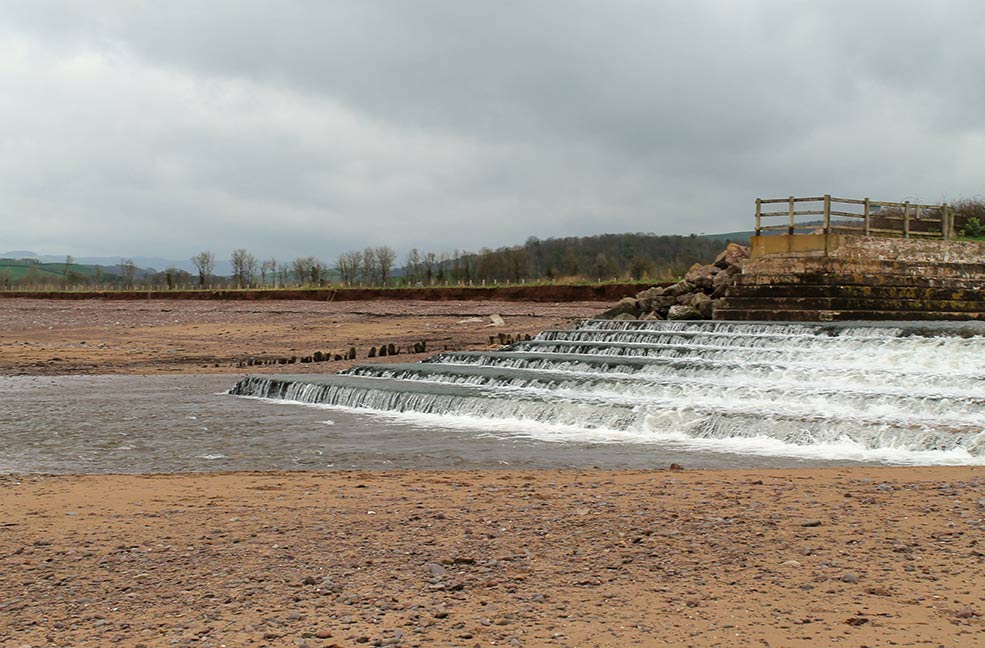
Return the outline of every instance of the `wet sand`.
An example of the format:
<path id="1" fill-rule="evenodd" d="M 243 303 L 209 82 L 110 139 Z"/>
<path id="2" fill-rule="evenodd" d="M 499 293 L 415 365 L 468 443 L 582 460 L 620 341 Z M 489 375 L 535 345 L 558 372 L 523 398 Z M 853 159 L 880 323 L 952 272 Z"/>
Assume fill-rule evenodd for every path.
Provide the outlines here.
<path id="1" fill-rule="evenodd" d="M 491 348 L 489 336 L 535 334 L 543 329 L 568 326 L 572 321 L 595 315 L 610 305 L 604 302 L 538 303 L 533 302 L 421 301 L 327 302 L 297 301 L 260 302 L 172 300 L 137 301 L 0 299 L 0 375 L 43 375 L 66 374 L 229 372 L 249 357 L 269 359 L 309 356 L 316 351 L 341 355 L 355 346 L 359 362 L 366 362 L 370 348 L 393 343 L 403 354 L 388 360 L 416 361 L 445 348 L 478 350 Z M 250 372 L 336 372 L 352 363 L 341 362 L 250 367 Z M 427 342 L 427 354 L 407 353 L 419 341 Z M 499 314 L 505 323 L 496 327 L 489 318 Z"/>
<path id="2" fill-rule="evenodd" d="M 981 646 L 985 640 L 985 590 L 982 468 L 877 469 L 795 471 L 634 471 L 253 473 L 197 475 L 7 477 L 0 480 L 0 634 L 2 645 L 397 646 L 888 646 Z"/>

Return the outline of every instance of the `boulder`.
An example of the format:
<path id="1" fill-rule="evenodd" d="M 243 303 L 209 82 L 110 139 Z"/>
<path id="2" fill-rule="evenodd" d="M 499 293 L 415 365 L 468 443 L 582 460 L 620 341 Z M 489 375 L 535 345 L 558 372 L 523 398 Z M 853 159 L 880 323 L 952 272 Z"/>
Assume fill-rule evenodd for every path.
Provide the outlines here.
<path id="1" fill-rule="evenodd" d="M 665 287 L 652 287 L 637 294 L 636 298 L 640 301 L 651 299 L 662 296 L 664 293 Z"/>
<path id="2" fill-rule="evenodd" d="M 710 265 L 693 264 L 685 275 L 684 280 L 703 290 L 711 290 L 714 276 L 722 270 L 714 265 Z"/>
<path id="3" fill-rule="evenodd" d="M 682 294 L 693 292 L 695 290 L 696 286 L 685 279 L 664 289 L 663 294 L 665 296 L 676 297 Z"/>
<path id="4" fill-rule="evenodd" d="M 703 319 L 712 319 L 713 309 L 711 297 L 703 293 L 694 294 L 689 305 L 693 308 L 698 311 Z"/>
<path id="5" fill-rule="evenodd" d="M 633 315 L 629 313 L 624 312 L 617 315 L 611 318 L 614 321 L 636 321 L 637 318 Z"/>
<path id="6" fill-rule="evenodd" d="M 702 319 L 701 313 L 691 306 L 678 304 L 670 307 L 667 319 L 672 320 L 698 320 Z"/>
<path id="7" fill-rule="evenodd" d="M 666 310 L 670 306 L 678 302 L 678 297 L 663 295 L 665 296 L 654 297 L 640 300 L 640 307 L 643 312 L 657 312 L 662 310 Z"/>
<path id="8" fill-rule="evenodd" d="M 634 319 L 640 315 L 642 311 L 639 301 L 634 297 L 627 297 L 620 300 L 616 305 L 597 316 L 597 319 L 614 319 L 617 315 L 628 314 Z"/>
<path id="9" fill-rule="evenodd" d="M 711 293 L 712 298 L 716 298 L 723 297 L 728 287 L 736 283 L 740 273 L 739 266 L 734 265 L 716 275 Z"/>
<path id="10" fill-rule="evenodd" d="M 652 321 L 665 319 L 655 312 L 647 312 L 638 318 L 642 321 Z"/>
<path id="11" fill-rule="evenodd" d="M 741 245 L 737 243 L 729 243 L 726 248 L 716 258 L 713 264 L 722 270 L 730 266 L 741 264 L 744 260 L 750 258 L 750 252 L 749 247 Z"/>

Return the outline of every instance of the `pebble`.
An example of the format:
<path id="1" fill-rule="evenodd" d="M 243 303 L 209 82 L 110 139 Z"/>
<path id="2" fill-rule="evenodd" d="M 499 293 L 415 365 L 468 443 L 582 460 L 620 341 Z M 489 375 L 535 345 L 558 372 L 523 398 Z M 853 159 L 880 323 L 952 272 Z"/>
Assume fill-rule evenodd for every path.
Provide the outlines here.
<path id="1" fill-rule="evenodd" d="M 332 637 L 332 632 L 327 629 L 318 629 L 314 634 L 315 638 L 324 639 Z"/>
<path id="2" fill-rule="evenodd" d="M 841 578 L 842 581 L 848 583 L 858 583 L 858 576 L 851 572 L 845 572 Z"/>
<path id="3" fill-rule="evenodd" d="M 802 521 L 801 526 L 806 527 L 818 527 L 822 525 L 822 521 L 815 519 L 810 520 Z"/>
<path id="4" fill-rule="evenodd" d="M 437 577 L 443 576 L 447 574 L 447 571 L 445 567 L 439 563 L 433 562 L 427 563 L 427 568 L 429 572 L 432 576 Z"/>

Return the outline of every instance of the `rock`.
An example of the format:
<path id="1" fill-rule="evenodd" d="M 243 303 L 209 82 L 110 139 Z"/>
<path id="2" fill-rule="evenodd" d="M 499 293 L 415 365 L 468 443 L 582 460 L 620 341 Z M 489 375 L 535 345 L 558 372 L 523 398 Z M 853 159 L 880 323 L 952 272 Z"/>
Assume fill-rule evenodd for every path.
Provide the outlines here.
<path id="1" fill-rule="evenodd" d="M 648 299 L 652 299 L 658 297 L 663 296 L 665 288 L 661 287 L 652 287 L 636 294 L 636 298 L 641 302 Z"/>
<path id="2" fill-rule="evenodd" d="M 702 319 L 701 313 L 693 307 L 679 304 L 671 306 L 668 312 L 667 320 L 697 320 Z"/>
<path id="3" fill-rule="evenodd" d="M 724 269 L 732 266 L 739 265 L 746 259 L 750 258 L 750 252 L 749 247 L 741 245 L 737 243 L 729 243 L 726 247 L 716 258 L 713 264 L 720 269 Z"/>
<path id="4" fill-rule="evenodd" d="M 631 315 L 634 319 L 640 315 L 642 311 L 638 300 L 634 297 L 626 297 L 618 301 L 616 305 L 596 317 L 599 319 L 614 319 L 617 315 L 627 314 Z"/>
<path id="5" fill-rule="evenodd" d="M 629 313 L 622 313 L 611 318 L 614 321 L 636 321 L 636 317 Z"/>
<path id="6" fill-rule="evenodd" d="M 973 609 L 969 606 L 965 606 L 956 612 L 955 616 L 962 619 L 968 619 L 976 617 L 977 615 Z"/>
<path id="7" fill-rule="evenodd" d="M 332 632 L 327 629 L 319 629 L 313 634 L 317 638 L 324 639 L 332 637 Z"/>
<path id="8" fill-rule="evenodd" d="M 639 292 L 636 297 L 639 303 L 640 309 L 645 312 L 655 312 L 663 308 L 667 308 L 671 305 L 675 303 L 675 295 L 666 295 L 665 288 L 655 287 Z"/>
<path id="9" fill-rule="evenodd" d="M 645 321 L 662 320 L 663 318 L 658 313 L 654 312 L 646 312 L 638 318 L 640 319 L 638 320 Z"/>
<path id="10" fill-rule="evenodd" d="M 858 582 L 858 576 L 851 572 L 846 572 L 841 576 L 841 580 L 846 583 L 851 583 L 853 584 Z"/>
<path id="11" fill-rule="evenodd" d="M 787 560 L 780 564 L 783 566 L 796 567 L 800 567 L 801 565 L 802 564 L 798 561 L 794 560 Z"/>
<path id="12" fill-rule="evenodd" d="M 663 295 L 665 296 L 676 297 L 683 294 L 693 292 L 695 288 L 693 284 L 685 280 L 683 280 L 664 289 Z"/>
<path id="13" fill-rule="evenodd" d="M 309 575 L 305 577 L 301 582 L 305 585 L 314 585 L 318 583 L 318 580 L 314 577 Z"/>
<path id="14" fill-rule="evenodd" d="M 710 296 L 703 293 L 697 293 L 692 297 L 690 304 L 691 307 L 698 311 L 703 319 L 711 319 L 713 314 L 713 302 Z"/>
<path id="15" fill-rule="evenodd" d="M 721 269 L 713 265 L 707 265 L 693 264 L 685 275 L 684 280 L 703 290 L 711 290 L 715 275 L 719 273 Z"/>
<path id="16" fill-rule="evenodd" d="M 437 577 L 443 576 L 447 574 L 447 571 L 445 567 L 439 563 L 435 562 L 427 562 L 427 568 L 429 572 L 432 576 Z"/>
<path id="17" fill-rule="evenodd" d="M 822 525 L 822 521 L 815 519 L 806 520 L 801 523 L 801 526 L 806 527 L 818 527 Z"/>
<path id="18" fill-rule="evenodd" d="M 501 315 L 493 313 L 489 317 L 490 322 L 489 326 L 505 326 L 505 321 Z"/>

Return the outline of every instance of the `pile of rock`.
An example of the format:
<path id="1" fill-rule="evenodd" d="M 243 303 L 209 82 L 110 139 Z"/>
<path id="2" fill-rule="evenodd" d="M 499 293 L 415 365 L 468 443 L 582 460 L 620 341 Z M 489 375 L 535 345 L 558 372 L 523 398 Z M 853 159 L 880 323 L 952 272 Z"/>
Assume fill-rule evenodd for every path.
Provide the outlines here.
<path id="1" fill-rule="evenodd" d="M 627 297 L 621 300 L 612 308 L 599 315 L 596 319 L 631 320 L 659 320 L 663 319 L 680 320 L 712 319 L 714 310 L 724 295 L 726 288 L 734 282 L 741 272 L 745 260 L 749 258 L 749 247 L 730 242 L 711 265 L 694 264 L 682 280 L 670 286 L 650 288 L 639 293 L 634 297 Z"/>

